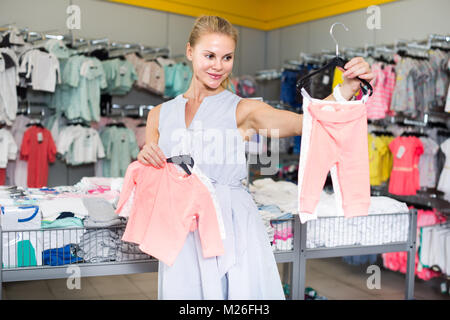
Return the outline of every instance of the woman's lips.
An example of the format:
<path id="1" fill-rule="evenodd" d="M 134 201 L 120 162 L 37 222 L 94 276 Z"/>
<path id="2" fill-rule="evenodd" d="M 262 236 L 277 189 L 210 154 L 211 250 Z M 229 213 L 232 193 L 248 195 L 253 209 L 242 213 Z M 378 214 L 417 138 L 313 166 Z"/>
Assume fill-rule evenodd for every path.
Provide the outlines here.
<path id="1" fill-rule="evenodd" d="M 223 76 L 221 75 L 220 75 L 208 73 L 208 74 L 212 79 L 217 80 L 221 78 Z"/>

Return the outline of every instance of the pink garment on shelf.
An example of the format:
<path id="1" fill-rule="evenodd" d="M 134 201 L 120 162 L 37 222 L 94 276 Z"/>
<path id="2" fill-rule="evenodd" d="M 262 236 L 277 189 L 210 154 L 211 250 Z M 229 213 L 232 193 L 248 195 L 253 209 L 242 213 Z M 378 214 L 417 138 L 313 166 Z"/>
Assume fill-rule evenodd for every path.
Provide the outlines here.
<path id="1" fill-rule="evenodd" d="M 367 129 L 366 106 L 361 102 L 355 101 L 346 103 L 338 102 L 330 102 L 313 99 L 308 108 L 312 118 L 312 125 L 310 141 L 300 194 L 299 209 L 301 213 L 313 213 L 318 203 L 328 173 L 334 164 L 336 166 L 339 183 L 342 194 L 342 205 L 345 217 L 367 215 L 370 204 L 370 184 Z"/>
<path id="2" fill-rule="evenodd" d="M 389 145 L 389 149 L 391 150 L 393 157 L 393 166 L 391 172 L 388 191 L 393 194 L 400 195 L 415 195 L 417 190 L 420 188 L 419 177 L 418 164 L 420 157 L 424 150 L 423 145 L 419 138 L 415 137 L 396 137 Z"/>
<path id="3" fill-rule="evenodd" d="M 116 211 L 119 214 L 134 190 L 134 202 L 122 240 L 139 244 L 142 251 L 158 259 L 171 267 L 182 248 L 189 231 L 195 231 L 198 227 L 203 254 L 205 258 L 223 255 L 224 251 L 217 216 L 212 197 L 207 188 L 195 174 L 187 175 L 178 171 L 176 165 L 167 162 L 164 167 L 159 169 L 152 166 L 147 166 L 135 161 L 128 166 Z"/>
<path id="4" fill-rule="evenodd" d="M 417 249 L 420 242 L 420 228 L 426 226 L 433 225 L 445 222 L 446 218 L 434 209 L 434 211 L 418 210 L 417 221 L 417 237 L 416 241 L 417 245 Z M 382 254 L 383 262 L 384 267 L 393 271 L 398 271 L 402 273 L 406 273 L 407 267 L 407 252 L 393 252 L 391 253 L 386 253 Z M 418 267 L 419 261 L 418 250 L 416 250 L 415 259 L 415 275 L 419 278 L 423 280 L 429 280 L 433 278 L 437 277 L 441 274 L 432 270 L 428 268 L 421 268 L 420 272 Z"/>

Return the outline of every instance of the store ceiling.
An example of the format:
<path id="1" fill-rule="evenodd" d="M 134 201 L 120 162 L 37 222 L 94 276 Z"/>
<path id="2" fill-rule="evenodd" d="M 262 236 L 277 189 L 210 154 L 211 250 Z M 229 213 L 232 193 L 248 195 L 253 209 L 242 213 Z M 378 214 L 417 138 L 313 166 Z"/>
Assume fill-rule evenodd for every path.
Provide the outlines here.
<path id="1" fill-rule="evenodd" d="M 372 5 L 377 5 L 398 0 L 304 0 L 232 0 L 222 1 L 200 0 L 106 0 L 108 1 L 143 7 L 156 10 L 196 17 L 203 14 L 219 15 L 227 19 L 232 23 L 238 25 L 267 31 L 300 23 L 336 15 L 366 8 Z"/>

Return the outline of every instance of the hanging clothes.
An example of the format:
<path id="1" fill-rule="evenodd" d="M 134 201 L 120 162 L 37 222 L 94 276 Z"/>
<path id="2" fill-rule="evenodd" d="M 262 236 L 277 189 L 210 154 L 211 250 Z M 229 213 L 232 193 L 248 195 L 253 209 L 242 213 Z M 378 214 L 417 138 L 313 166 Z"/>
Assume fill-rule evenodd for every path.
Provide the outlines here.
<path id="1" fill-rule="evenodd" d="M 427 188 L 436 188 L 436 179 L 437 175 L 436 164 L 436 155 L 439 149 L 439 145 L 433 140 L 429 138 L 425 137 L 419 137 L 424 147 L 424 152 L 420 158 L 419 164 L 420 186 Z"/>
<path id="2" fill-rule="evenodd" d="M 103 144 L 97 131 L 92 128 L 87 128 L 80 125 L 71 125 L 62 129 L 58 140 L 57 149 L 58 153 L 62 154 L 66 163 L 73 166 L 85 164 L 96 163 L 98 158 L 104 158 L 105 154 Z"/>
<path id="3" fill-rule="evenodd" d="M 369 155 L 370 177 L 370 184 L 373 186 L 378 186 L 385 182 L 389 179 L 393 161 L 392 158 L 392 154 L 389 148 L 389 143 L 395 138 L 391 136 L 376 136 L 370 133 L 368 135 Z"/>
<path id="4" fill-rule="evenodd" d="M 416 195 L 416 191 L 420 188 L 419 182 L 418 161 L 424 150 L 422 143 L 418 137 L 397 137 L 388 145 L 393 155 L 393 167 L 391 173 L 389 184 L 389 192 L 398 195 Z"/>
<path id="5" fill-rule="evenodd" d="M 386 253 L 382 254 L 383 262 L 384 267 L 390 270 L 397 271 L 405 274 L 407 269 L 407 252 L 394 252 L 390 253 Z M 417 221 L 417 237 L 416 242 L 420 243 L 421 228 L 425 226 L 435 225 L 443 221 L 440 214 L 435 210 L 431 211 L 427 210 L 418 210 Z M 419 258 L 419 254 L 420 246 L 417 246 L 415 254 L 415 275 L 419 278 L 423 280 L 429 280 L 438 276 L 439 276 L 439 273 L 425 267 L 420 263 Z"/>
<path id="6" fill-rule="evenodd" d="M 106 79 L 107 86 L 103 88 L 102 93 L 105 94 L 105 93 L 113 95 L 124 95 L 128 93 L 131 89 L 134 83 L 138 78 L 135 68 L 132 63 L 127 60 L 122 60 L 118 58 L 114 58 L 116 59 L 106 60 L 101 62 L 103 67 Z"/>
<path id="7" fill-rule="evenodd" d="M 9 160 L 14 160 L 16 159 L 18 147 L 10 131 L 5 128 L 0 128 L 0 168 L 2 169 L 6 169 Z"/>
<path id="8" fill-rule="evenodd" d="M 8 125 L 12 125 L 16 117 L 17 107 L 18 107 L 17 92 L 16 86 L 19 85 L 19 79 L 18 72 L 19 66 L 18 62 L 17 57 L 11 49 L 7 48 L 0 48 L 0 121 L 4 121 Z M 8 67 L 5 59 L 9 59 L 14 63 Z"/>
<path id="9" fill-rule="evenodd" d="M 48 173 L 48 164 L 53 163 L 56 159 L 56 147 L 50 132 L 48 129 L 34 125 L 25 132 L 21 146 L 20 159 L 28 161 L 27 186 L 31 188 L 40 188 L 47 185 Z"/>
<path id="10" fill-rule="evenodd" d="M 23 115 L 18 115 L 15 120 L 11 128 L 11 133 L 13 136 L 17 146 L 18 146 L 16 160 L 14 161 L 9 161 L 6 172 L 7 181 L 8 185 L 13 185 L 23 187 L 27 187 L 27 161 L 21 160 L 20 157 L 20 150 L 23 138 L 25 132 L 28 128 L 27 125 L 31 119 Z"/>
<path id="11" fill-rule="evenodd" d="M 137 157 L 139 150 L 134 132 L 126 127 L 121 127 L 111 126 L 106 128 L 99 134 L 102 141 L 105 152 L 105 157 L 102 162 L 103 177 L 124 177 L 128 166 Z"/>
<path id="12" fill-rule="evenodd" d="M 303 130 L 302 141 L 302 150 L 300 154 L 299 177 L 299 211 L 301 215 L 314 214 L 323 187 L 328 173 L 332 167 L 336 164 L 337 180 L 333 184 L 339 184 L 342 195 L 342 201 L 335 201 L 342 206 L 345 217 L 367 215 L 370 204 L 370 187 L 369 158 L 367 150 L 368 145 L 366 108 L 362 101 L 333 102 L 313 99 L 307 96 L 306 90 L 302 89 L 304 95 L 303 104 L 304 113 L 306 108 L 311 115 L 311 131 L 307 135 Z M 325 148 L 329 153 L 327 157 L 321 156 L 321 151 Z M 309 140 L 309 146 L 305 152 L 305 145 Z"/>
<path id="13" fill-rule="evenodd" d="M 21 61 L 20 72 L 26 73 L 25 78 L 31 79 L 31 86 L 33 90 L 50 92 L 54 92 L 56 84 L 61 82 L 60 65 L 58 59 L 54 54 L 41 51 L 37 49 L 29 50 L 22 56 Z"/>
<path id="14" fill-rule="evenodd" d="M 445 154 L 446 160 L 445 164 L 440 175 L 438 184 L 437 189 L 445 193 L 444 198 L 445 199 L 450 202 L 450 139 L 448 139 L 440 145 L 441 151 Z"/>
<path id="15" fill-rule="evenodd" d="M 395 86 L 395 74 L 392 66 L 385 66 L 381 63 L 374 63 L 371 67 L 373 74 L 374 72 L 375 78 L 372 84 L 374 88 L 374 92 L 372 96 L 368 100 L 366 105 L 367 107 L 367 115 L 368 119 L 384 119 L 389 112 L 392 94 Z"/>

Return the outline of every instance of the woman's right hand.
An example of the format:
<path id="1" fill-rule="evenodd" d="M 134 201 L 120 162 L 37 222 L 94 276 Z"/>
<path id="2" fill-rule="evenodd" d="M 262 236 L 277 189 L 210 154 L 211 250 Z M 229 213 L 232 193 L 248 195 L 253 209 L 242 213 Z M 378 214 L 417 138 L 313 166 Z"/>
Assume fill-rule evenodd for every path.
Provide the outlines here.
<path id="1" fill-rule="evenodd" d="M 139 162 L 140 162 L 145 165 L 151 165 L 157 168 L 161 168 L 165 165 L 166 161 L 166 158 L 164 154 L 158 145 L 154 143 L 147 143 L 149 144 L 145 144 L 141 151 L 139 153 L 137 158 Z"/>

